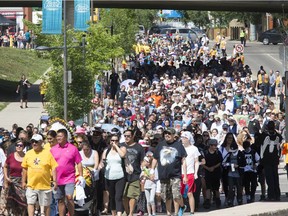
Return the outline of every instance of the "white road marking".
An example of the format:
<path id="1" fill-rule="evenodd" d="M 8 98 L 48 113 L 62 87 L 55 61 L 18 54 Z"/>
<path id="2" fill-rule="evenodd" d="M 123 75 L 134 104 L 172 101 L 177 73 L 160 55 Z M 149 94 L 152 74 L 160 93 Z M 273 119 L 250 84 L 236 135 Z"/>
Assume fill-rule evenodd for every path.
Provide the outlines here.
<path id="1" fill-rule="evenodd" d="M 270 54 L 265 54 L 268 55 L 270 57 L 274 60 L 281 64 L 284 63 L 279 60 L 275 58 Z"/>
<path id="2" fill-rule="evenodd" d="M 248 54 L 244 54 L 244 58 L 246 56 L 267 56 L 271 58 L 275 61 L 279 63 L 279 64 L 283 64 L 283 62 L 278 59 L 274 57 L 273 56 L 273 55 L 278 57 L 280 55 L 278 54 L 266 54 L 268 53 L 263 54 L 265 53 L 261 54 L 262 53 L 258 54 L 254 53 L 255 54 L 251 53 L 250 54 L 246 53 Z"/>

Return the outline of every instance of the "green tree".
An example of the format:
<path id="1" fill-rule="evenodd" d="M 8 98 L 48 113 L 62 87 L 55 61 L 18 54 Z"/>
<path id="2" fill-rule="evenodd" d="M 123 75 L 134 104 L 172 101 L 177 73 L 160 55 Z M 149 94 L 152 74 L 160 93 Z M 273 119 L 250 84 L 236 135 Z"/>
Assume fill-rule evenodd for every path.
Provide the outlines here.
<path id="1" fill-rule="evenodd" d="M 125 53 L 131 53 L 131 50 L 132 46 L 135 42 L 135 34 L 137 33 L 138 29 L 138 24 L 136 21 L 136 15 L 135 10 L 129 9 L 113 9 L 107 10 L 101 10 L 101 19 L 100 23 L 107 28 L 107 32 L 112 30 L 111 28 L 113 25 L 113 30 L 112 34 L 115 35 L 119 35 L 119 46 L 121 46 L 125 51 Z"/>
<path id="2" fill-rule="evenodd" d="M 103 26 L 107 27 L 107 31 L 111 31 L 110 27 L 113 26 L 113 34 L 116 34 L 120 36 L 119 45 L 124 49 L 126 54 L 130 54 L 133 44 L 135 44 L 135 35 L 139 30 L 139 25 L 144 25 L 146 30 L 150 28 L 153 24 L 153 21 L 157 18 L 157 14 L 158 10 L 151 10 L 129 9 L 102 9 L 101 12 L 101 19 L 100 24 L 101 22 Z"/>
<path id="3" fill-rule="evenodd" d="M 77 119 L 90 112 L 92 105 L 91 100 L 93 96 L 92 89 L 96 75 L 100 75 L 106 70 L 111 69 L 111 59 L 123 55 L 124 51 L 119 45 L 119 35 L 111 36 L 110 32 L 107 32 L 105 27 L 100 24 L 91 24 L 87 32 L 86 37 L 87 44 L 85 47 L 85 59 L 83 54 L 83 50 L 80 45 L 83 34 L 83 32 L 75 32 L 69 28 L 67 31 L 67 47 L 75 47 L 67 49 L 68 54 L 67 65 L 67 69 L 72 71 L 72 82 L 68 87 L 68 119 Z M 41 53 L 40 57 L 50 58 L 52 61 L 51 69 L 46 76 L 47 84 L 48 82 L 47 97 L 49 102 L 47 108 L 50 116 L 63 117 L 63 67 L 63 57 L 62 59 L 63 50 L 61 46 L 63 46 L 63 35 L 44 35 L 40 33 L 40 28 L 30 23 L 29 25 L 29 29 L 33 30 L 37 37 L 36 43 L 39 45 L 43 45 L 51 47 L 60 47 L 59 49 L 53 49 L 49 52 Z M 75 45 L 75 39 L 79 42 Z"/>
<path id="4" fill-rule="evenodd" d="M 210 24 L 209 16 L 208 15 L 208 11 L 201 11 L 183 10 L 179 10 L 178 12 L 182 14 L 183 17 L 182 20 L 186 25 L 189 22 L 193 22 L 196 27 L 201 28 L 205 28 L 205 29 L 209 28 Z"/>
<path id="5" fill-rule="evenodd" d="M 140 25 L 144 25 L 144 26 L 146 30 L 150 29 L 153 25 L 154 21 L 158 18 L 158 16 L 157 14 L 159 10 L 149 10 L 137 9 L 135 10 L 136 16 L 136 22 Z"/>
<path id="6" fill-rule="evenodd" d="M 214 11 L 211 11 L 210 14 L 211 17 L 213 18 L 215 27 L 226 27 L 230 24 L 229 23 L 233 18 L 231 12 Z"/>

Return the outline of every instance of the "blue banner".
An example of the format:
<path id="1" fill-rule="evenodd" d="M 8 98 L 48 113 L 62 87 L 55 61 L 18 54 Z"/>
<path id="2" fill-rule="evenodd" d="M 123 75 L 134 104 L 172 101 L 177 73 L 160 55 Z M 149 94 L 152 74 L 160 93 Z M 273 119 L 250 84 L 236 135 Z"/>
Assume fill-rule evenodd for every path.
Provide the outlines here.
<path id="1" fill-rule="evenodd" d="M 62 34 L 62 0 L 43 0 L 42 3 L 43 16 L 42 17 L 42 33 L 45 34 Z"/>
<path id="2" fill-rule="evenodd" d="M 74 0 L 74 29 L 80 31 L 87 31 L 87 28 L 90 26 L 86 23 L 88 23 L 90 19 L 90 0 Z"/>

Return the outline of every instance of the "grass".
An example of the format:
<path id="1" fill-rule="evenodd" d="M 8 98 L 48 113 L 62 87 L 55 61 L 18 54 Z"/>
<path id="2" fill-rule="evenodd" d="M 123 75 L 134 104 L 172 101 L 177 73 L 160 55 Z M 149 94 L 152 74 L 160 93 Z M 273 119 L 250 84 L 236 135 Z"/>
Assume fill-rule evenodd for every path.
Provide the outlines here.
<path id="1" fill-rule="evenodd" d="M 14 101 L 17 99 L 17 95 L 15 93 L 17 86 L 19 80 L 22 74 L 25 74 L 28 80 L 32 83 L 41 78 L 44 72 L 49 68 L 51 64 L 50 60 L 38 58 L 34 50 L 25 50 L 12 48 L 0 47 L 0 57 L 1 55 L 0 62 L 0 111 L 7 106 L 8 102 Z"/>

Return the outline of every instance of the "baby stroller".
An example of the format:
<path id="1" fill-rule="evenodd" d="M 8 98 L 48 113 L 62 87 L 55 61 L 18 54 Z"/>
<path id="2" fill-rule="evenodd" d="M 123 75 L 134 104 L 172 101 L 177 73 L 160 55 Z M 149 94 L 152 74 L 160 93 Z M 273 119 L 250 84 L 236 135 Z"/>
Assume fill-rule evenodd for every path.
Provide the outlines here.
<path id="1" fill-rule="evenodd" d="M 75 203 L 75 216 L 89 216 L 89 212 L 90 214 L 91 215 L 97 215 L 97 203 L 96 180 L 94 176 L 94 172 L 93 172 L 92 168 L 88 167 L 83 167 L 83 176 L 85 180 L 86 184 L 84 189 L 86 197 L 84 206 L 80 206 Z M 75 184 L 79 183 L 78 182 L 79 174 L 77 168 L 76 171 L 76 177 Z M 76 197 L 76 190 L 75 188 L 74 195 L 74 200 Z"/>

